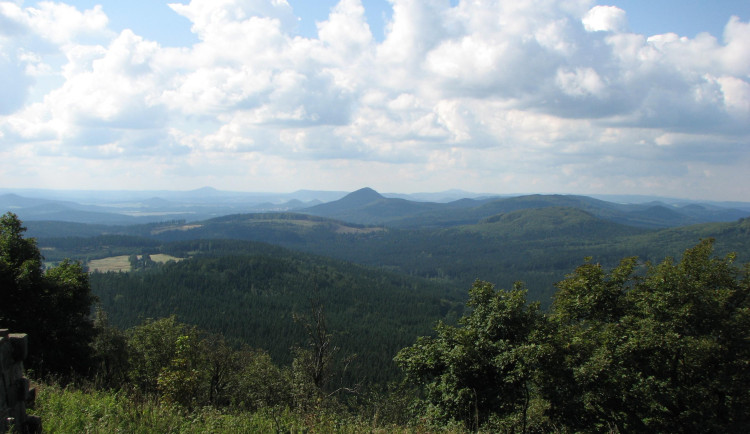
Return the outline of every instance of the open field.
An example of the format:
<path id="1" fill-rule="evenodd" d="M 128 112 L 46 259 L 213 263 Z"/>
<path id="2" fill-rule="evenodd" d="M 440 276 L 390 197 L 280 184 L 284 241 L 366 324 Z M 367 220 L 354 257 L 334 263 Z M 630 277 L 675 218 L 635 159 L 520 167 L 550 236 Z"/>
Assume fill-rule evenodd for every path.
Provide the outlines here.
<path id="1" fill-rule="evenodd" d="M 88 266 L 90 271 L 107 272 L 111 271 L 120 272 L 126 272 L 130 271 L 129 255 L 123 255 L 88 261 Z M 164 263 L 170 260 L 179 261 L 184 258 L 179 258 L 164 254 L 155 254 L 150 256 L 153 261 L 160 263 Z"/>

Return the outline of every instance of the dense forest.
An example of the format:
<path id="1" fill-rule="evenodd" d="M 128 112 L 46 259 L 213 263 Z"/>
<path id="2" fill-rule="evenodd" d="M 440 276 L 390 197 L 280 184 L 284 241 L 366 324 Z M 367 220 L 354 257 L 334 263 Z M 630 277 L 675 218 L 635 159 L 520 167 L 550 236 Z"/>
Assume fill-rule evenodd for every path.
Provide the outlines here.
<path id="1" fill-rule="evenodd" d="M 90 277 L 91 287 L 113 324 L 124 329 L 138 324 L 147 318 L 159 318 L 167 313 L 174 314 L 181 320 L 222 335 L 231 342 L 266 349 L 277 363 L 291 363 L 289 349 L 304 340 L 304 328 L 294 320 L 294 316 L 306 316 L 315 304 L 323 307 L 336 345 L 355 357 L 346 376 L 354 382 L 382 383 L 395 379 L 396 368 L 392 361 L 393 354 L 420 335 L 428 334 L 434 321 L 439 318 L 454 322 L 461 315 L 463 295 L 442 285 L 421 279 L 379 271 L 338 261 L 285 251 L 280 252 L 236 255 L 221 254 L 222 241 L 214 241 L 211 255 L 199 255 L 199 245 L 192 246 L 194 257 L 180 262 L 172 262 L 137 273 L 93 273 Z M 245 251 L 262 250 L 264 246 L 248 246 Z"/>
<path id="2" fill-rule="evenodd" d="M 367 226 L 303 214 L 284 213 L 232 215 L 195 223 L 169 222 L 120 227 L 100 227 L 94 232 L 91 226 L 56 222 L 28 222 L 30 234 L 37 238 L 47 260 L 53 263 L 68 258 L 82 261 L 119 255 L 164 253 L 183 258 L 192 254 L 179 243 L 203 240 L 202 254 L 207 254 L 214 244 L 216 254 L 246 254 L 243 250 L 252 248 L 240 241 L 256 241 L 372 267 L 395 273 L 427 279 L 447 285 L 455 291 L 463 292 L 477 279 L 491 281 L 501 287 L 510 287 L 519 280 L 527 284 L 530 299 L 540 301 L 545 309 L 551 303 L 555 282 L 559 281 L 586 256 L 608 266 L 615 266 L 621 257 L 636 256 L 645 261 L 658 261 L 668 256 L 675 256 L 702 239 L 714 238 L 717 254 L 737 252 L 739 261 L 750 261 L 750 219 L 655 229 L 630 226 L 604 219 L 578 208 L 548 206 L 543 208 L 520 209 L 483 218 L 474 223 L 449 227 L 404 229 L 380 226 Z M 50 235 L 57 233 L 71 234 L 63 237 Z"/>
<path id="3" fill-rule="evenodd" d="M 750 267 L 738 267 L 750 249 L 750 220 L 658 229 L 624 225 L 576 208 L 546 206 L 505 212 L 463 225 L 415 229 L 355 224 L 302 214 L 256 214 L 228 216 L 194 224 L 177 221 L 125 227 L 38 222 L 27 224 L 37 239 L 25 237 L 25 226 L 12 214 L 3 215 L 0 270 L 5 303 L 0 306 L 0 325 L 31 334 L 29 369 L 40 383 L 39 414 L 61 420 L 60 431 L 232 431 L 231 425 L 253 431 L 350 431 L 381 430 L 524 432 L 574 431 L 591 432 L 741 432 L 750 420 L 750 341 Z M 126 257 L 130 272 L 85 272 L 90 260 Z M 30 317 L 16 307 L 31 302 L 38 311 Z M 70 413 L 99 414 L 98 421 Z M 156 255 L 169 255 L 167 263 L 152 261 Z"/>

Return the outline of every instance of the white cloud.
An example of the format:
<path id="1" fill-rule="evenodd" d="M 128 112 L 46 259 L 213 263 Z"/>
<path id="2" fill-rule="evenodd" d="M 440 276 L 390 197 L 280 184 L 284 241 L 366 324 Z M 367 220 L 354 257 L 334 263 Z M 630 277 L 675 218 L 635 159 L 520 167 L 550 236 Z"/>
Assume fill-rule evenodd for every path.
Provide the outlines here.
<path id="1" fill-rule="evenodd" d="M 617 32 L 624 32 L 627 28 L 627 19 L 625 11 L 615 6 L 603 6 L 599 5 L 594 7 L 586 13 L 582 20 L 585 30 L 592 32 L 598 31 Z"/>
<path id="2" fill-rule="evenodd" d="M 626 12 L 613 6 L 593 6 L 589 0 L 537 0 L 521 2 L 431 0 L 392 0 L 393 14 L 384 42 L 375 42 L 360 0 L 341 0 L 318 26 L 318 38 L 295 37 L 297 18 L 284 0 L 193 0 L 187 4 L 170 4 L 172 10 L 190 20 L 199 42 L 171 49 L 126 30 L 117 35 L 107 28 L 108 19 L 99 6 L 83 12 L 61 3 L 42 3 L 36 8 L 0 1 L 0 142 L 7 158 L 27 159 L 29 153 L 43 155 L 50 165 L 54 157 L 107 162 L 121 178 L 154 163 L 159 169 L 142 173 L 168 183 L 171 176 L 195 170 L 198 185 L 226 186 L 234 180 L 283 173 L 301 177 L 324 169 L 354 179 L 365 174 L 372 180 L 406 176 L 418 190 L 448 188 L 450 179 L 467 179 L 465 187 L 483 191 L 481 179 L 493 180 L 499 189 L 573 190 L 594 184 L 604 189 L 621 185 L 629 172 L 650 185 L 667 184 L 668 176 L 695 176 L 719 165 L 747 161 L 745 145 L 750 138 L 750 24 L 732 17 L 721 40 L 705 33 L 692 38 L 671 34 L 647 36 L 629 33 Z M 137 161 L 127 173 L 116 160 Z M 406 175 L 410 170 L 425 170 L 426 176 Z M 13 172 L 2 172 L 0 181 L 11 178 Z"/>
<path id="3" fill-rule="evenodd" d="M 236 30 L 238 24 L 246 24 L 252 21 L 252 17 L 266 17 L 275 21 L 284 26 L 288 32 L 296 25 L 296 19 L 289 4 L 284 0 L 191 0 L 188 4 L 174 3 L 168 4 L 174 11 L 188 19 L 193 23 L 192 30 L 203 40 L 209 40 L 217 35 L 230 33 Z"/>
<path id="4" fill-rule="evenodd" d="M 739 75 L 750 76 L 750 22 L 746 23 L 741 22 L 738 17 L 732 17 L 725 28 L 724 37 L 726 45 L 721 51 L 722 62 L 729 73 Z"/>
<path id="5" fill-rule="evenodd" d="M 577 68 L 574 70 L 569 70 L 559 69 L 557 73 L 557 82 L 561 89 L 567 94 L 573 96 L 585 96 L 589 95 L 598 96 L 605 90 L 606 86 L 596 71 L 591 68 Z"/>
<path id="6" fill-rule="evenodd" d="M 342 0 L 332 11 L 328 20 L 318 24 L 319 39 L 334 50 L 341 57 L 339 61 L 348 62 L 370 49 L 370 45 L 373 40 L 369 26 L 366 21 L 364 8 L 359 0 Z"/>
<path id="7" fill-rule="evenodd" d="M 724 104 L 729 113 L 739 118 L 744 122 L 750 122 L 750 83 L 735 77 L 722 77 L 717 80 L 721 87 Z"/>
<path id="8" fill-rule="evenodd" d="M 58 45 L 68 44 L 86 38 L 98 38 L 108 34 L 106 27 L 109 21 L 99 4 L 92 9 L 81 12 L 74 7 L 62 3 L 42 2 L 38 8 L 29 8 L 17 18 L 25 23 L 34 34 Z"/>

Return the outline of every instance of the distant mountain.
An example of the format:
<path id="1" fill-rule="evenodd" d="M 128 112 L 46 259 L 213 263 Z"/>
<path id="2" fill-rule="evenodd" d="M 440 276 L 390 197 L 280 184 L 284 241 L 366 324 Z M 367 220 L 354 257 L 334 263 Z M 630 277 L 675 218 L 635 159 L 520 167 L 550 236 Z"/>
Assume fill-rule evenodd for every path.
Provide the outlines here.
<path id="1" fill-rule="evenodd" d="M 65 207 L 70 209 L 87 210 L 96 210 L 96 207 L 83 205 L 70 201 L 57 200 L 53 199 L 38 198 L 21 196 L 16 194 L 4 194 L 0 196 L 0 209 L 11 211 L 23 209 L 48 206 L 53 207 Z"/>
<path id="2" fill-rule="evenodd" d="M 704 208 L 713 209 L 732 209 L 739 210 L 743 212 L 750 212 L 750 202 L 724 201 L 696 200 L 671 198 L 655 196 L 635 195 L 596 194 L 591 194 L 590 197 L 610 202 L 621 204 L 642 204 L 659 202 L 669 206 L 680 207 L 696 205 Z"/>
<path id="3" fill-rule="evenodd" d="M 51 202 L 49 200 L 33 198 L 24 197 L 16 194 L 4 194 L 0 196 L 0 208 L 10 211 L 21 208 L 36 206 Z"/>
<path id="4" fill-rule="evenodd" d="M 650 204 L 631 206 L 631 209 L 625 209 L 613 216 L 612 220 L 636 226 L 645 227 L 671 227 L 702 223 L 699 219 L 692 218 L 686 214 L 680 213 L 677 209 L 668 207 L 662 204 Z"/>
<path id="5" fill-rule="evenodd" d="M 291 193 L 229 191 L 219 190 L 209 186 L 197 189 L 185 191 L 155 190 L 57 190 L 0 188 L 0 195 L 13 194 L 29 198 L 96 204 L 102 206 L 108 206 L 141 201 L 156 197 L 175 203 L 188 204 L 226 205 L 230 204 L 255 205 L 265 202 L 272 203 L 280 203 L 296 199 L 308 203 L 314 201 L 327 202 L 339 199 L 349 192 L 334 191 L 299 190 Z"/>
<path id="6" fill-rule="evenodd" d="M 395 198 L 386 198 L 370 188 L 363 188 L 347 195 L 341 199 L 301 210 L 303 212 L 318 216 L 336 219 L 359 224 L 380 224 L 409 215 L 416 214 L 439 207 L 439 204 L 413 201 Z"/>
<path id="7" fill-rule="evenodd" d="M 359 207 L 366 206 L 385 199 L 384 197 L 371 188 L 363 188 L 346 195 L 342 198 L 313 208 L 314 209 L 322 209 L 328 212 L 334 212 L 344 210 L 350 210 Z"/>
<path id="8" fill-rule="evenodd" d="M 454 189 L 440 192 L 428 193 L 412 193 L 408 194 L 398 193 L 383 193 L 383 196 L 390 198 L 396 198 L 424 202 L 430 202 L 445 203 L 452 202 L 463 199 L 482 199 L 518 196 L 516 195 L 505 195 L 481 193 L 475 193 L 457 189 Z"/>
<path id="9" fill-rule="evenodd" d="M 212 187 L 203 187 L 186 192 L 186 196 L 195 197 L 214 197 L 221 194 L 220 191 Z"/>
<path id="10" fill-rule="evenodd" d="M 23 221 L 32 220 L 41 220 L 84 223 L 108 224 L 113 225 L 131 225 L 140 222 L 137 218 L 127 216 L 119 214 L 89 211 L 74 209 L 61 204 L 47 204 L 18 210 L 17 214 Z"/>
<path id="11" fill-rule="evenodd" d="M 188 192 L 161 192 L 162 195 L 146 195 L 160 192 L 126 192 L 121 195 L 115 194 L 111 197 L 86 197 L 86 192 L 78 192 L 80 201 L 53 199 L 32 196 L 28 197 L 13 193 L 0 194 L 0 213 L 13 212 L 25 221 L 36 221 L 43 220 L 110 225 L 126 225 L 184 219 L 190 221 L 204 220 L 223 215 L 256 212 L 284 212 L 320 204 L 320 200 L 312 199 L 303 201 L 285 196 L 269 196 L 264 198 L 257 195 L 240 195 L 230 192 L 223 192 L 208 187 Z M 60 195 L 66 197 L 72 193 Z"/>
<path id="12" fill-rule="evenodd" d="M 619 204 L 584 196 L 568 195 L 532 195 L 502 198 L 474 199 L 463 199 L 447 203 L 421 202 L 385 197 L 370 188 L 363 188 L 339 200 L 300 210 L 310 214 L 361 224 L 371 224 L 402 228 L 448 227 L 471 224 L 496 215 L 525 209 L 558 208 L 576 208 L 587 212 L 596 217 L 616 223 L 643 228 L 663 228 L 718 221 L 732 221 L 750 215 L 750 213 L 735 209 L 711 208 L 700 206 L 672 206 L 659 202 L 632 204 Z"/>
<path id="13" fill-rule="evenodd" d="M 560 207 L 581 209 L 596 217 L 613 222 L 644 228 L 667 228 L 708 222 L 733 221 L 750 215 L 750 203 L 693 202 L 673 199 L 653 200 L 649 197 L 637 197 L 638 203 L 611 202 L 590 197 L 573 195 L 533 195 L 502 197 L 483 197 L 467 192 L 471 196 L 445 202 L 446 197 L 465 193 L 458 190 L 441 193 L 402 195 L 384 195 L 370 188 L 363 188 L 351 193 L 301 190 L 293 193 L 250 193 L 222 191 L 209 187 L 188 191 L 128 191 L 112 192 L 90 191 L 48 191 L 26 190 L 21 194 L 8 189 L 0 189 L 0 212 L 13 211 L 25 221 L 40 220 L 51 220 L 112 225 L 123 225 L 174 220 L 201 221 L 224 215 L 273 212 L 300 212 L 357 224 L 385 226 L 393 228 L 442 228 L 474 224 L 489 217 L 518 210 Z M 432 196 L 436 201 L 421 200 Z"/>
<path id="14" fill-rule="evenodd" d="M 343 191 L 330 191 L 308 190 L 300 190 L 290 193 L 278 196 L 288 199 L 297 199 L 306 202 L 314 201 L 324 203 L 340 199 L 350 193 Z"/>
<path id="15" fill-rule="evenodd" d="M 572 237 L 591 239 L 602 239 L 643 233 L 643 230 L 598 218 L 586 211 L 575 208 L 553 207 L 546 207 L 537 209 L 524 209 L 497 215 L 486 219 L 475 225 L 467 226 L 465 230 L 506 238 L 521 239 L 546 239 Z"/>
<path id="16" fill-rule="evenodd" d="M 278 205 L 279 208 L 284 211 L 288 211 L 303 208 L 309 206 L 309 204 L 305 204 L 305 203 L 299 200 L 294 199 Z"/>
<path id="17" fill-rule="evenodd" d="M 744 218 L 750 215 L 750 208 L 743 209 L 733 208 L 728 208 L 699 204 L 688 204 L 679 208 L 679 212 L 699 220 L 706 221 L 732 221 Z"/>
<path id="18" fill-rule="evenodd" d="M 4 213 L 9 211 L 15 213 L 22 221 L 43 220 L 88 223 L 113 224 L 129 225 L 139 223 L 137 219 L 121 214 L 105 212 L 101 207 L 90 205 L 82 205 L 75 202 L 23 197 L 13 194 L 0 195 L 0 211 Z"/>

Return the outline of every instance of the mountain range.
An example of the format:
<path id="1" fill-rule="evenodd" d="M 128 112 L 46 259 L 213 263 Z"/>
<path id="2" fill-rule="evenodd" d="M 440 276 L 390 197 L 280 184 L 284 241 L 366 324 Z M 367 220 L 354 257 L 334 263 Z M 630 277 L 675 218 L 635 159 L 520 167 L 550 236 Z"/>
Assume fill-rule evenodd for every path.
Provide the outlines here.
<path id="1" fill-rule="evenodd" d="M 388 198 L 369 188 L 363 188 L 334 201 L 298 210 L 317 216 L 326 217 L 353 223 L 405 228 L 444 227 L 473 224 L 496 215 L 526 209 L 538 209 L 556 207 L 581 209 L 596 217 L 625 225 L 646 228 L 664 228 L 711 222 L 733 221 L 750 215 L 750 203 L 746 209 L 728 208 L 708 204 L 692 203 L 681 205 L 671 205 L 661 201 L 632 204 L 615 203 L 584 196 L 570 195 L 531 195 L 499 198 L 495 197 L 476 199 L 466 198 L 446 203 L 419 202 L 398 198 Z"/>
<path id="2" fill-rule="evenodd" d="M 613 267 L 622 257 L 637 256 L 646 261 L 661 261 L 667 256 L 676 257 L 701 239 L 715 238 L 717 255 L 736 251 L 738 261 L 750 261 L 750 210 L 695 203 L 669 204 L 661 201 L 636 204 L 621 204 L 584 196 L 564 195 L 534 195 L 510 197 L 467 198 L 446 202 L 423 202 L 385 196 L 367 187 L 332 201 L 285 212 L 237 213 L 197 221 L 175 220 L 126 225 L 99 224 L 53 221 L 24 220 L 29 236 L 36 237 L 46 259 L 53 263 L 67 257 L 85 262 L 92 259 L 146 252 L 171 254 L 169 243 L 203 240 L 209 245 L 216 240 L 243 242 L 260 242 L 412 276 L 448 283 L 454 288 L 466 288 L 476 279 L 488 280 L 508 289 L 517 280 L 526 281 L 532 289 L 531 298 L 547 303 L 557 281 L 587 257 Z"/>
<path id="3" fill-rule="evenodd" d="M 733 203 L 703 202 L 643 197 L 629 197 L 640 202 L 625 203 L 575 195 L 530 195 L 502 196 L 471 193 L 456 190 L 440 193 L 406 195 L 402 194 L 381 194 L 370 188 L 364 188 L 350 193 L 303 190 L 287 194 L 226 192 L 208 188 L 184 192 L 156 191 L 135 192 L 131 191 L 120 192 L 25 190 L 0 190 L 0 212 L 12 211 L 25 221 L 57 221 L 112 225 L 128 225 L 175 220 L 194 222 L 232 214 L 276 212 L 298 212 L 362 225 L 378 225 L 399 228 L 449 227 L 476 223 L 486 218 L 518 210 L 557 207 L 567 207 L 583 210 L 598 218 L 626 225 L 645 228 L 664 228 L 711 222 L 728 222 L 750 215 L 750 203 L 737 202 Z"/>

